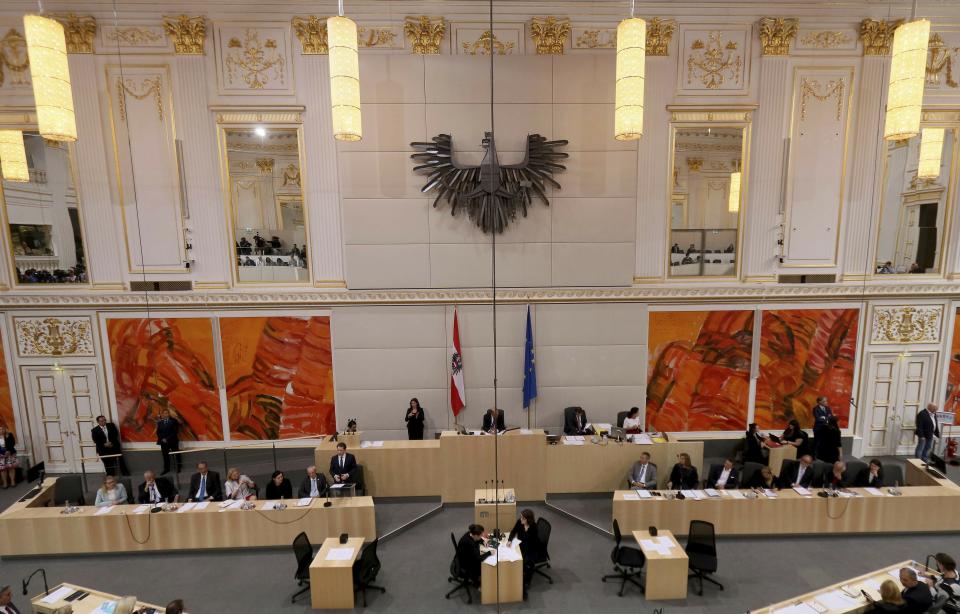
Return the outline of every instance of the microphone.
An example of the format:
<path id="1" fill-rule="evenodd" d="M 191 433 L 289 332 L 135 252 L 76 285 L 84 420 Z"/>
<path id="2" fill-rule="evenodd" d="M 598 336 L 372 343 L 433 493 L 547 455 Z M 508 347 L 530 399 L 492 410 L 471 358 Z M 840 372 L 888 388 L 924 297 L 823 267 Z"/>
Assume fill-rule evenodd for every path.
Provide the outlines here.
<path id="1" fill-rule="evenodd" d="M 44 586 L 44 595 L 49 595 L 49 590 L 46 576 L 44 568 L 38 568 L 29 575 L 26 579 L 22 580 L 23 595 L 27 595 L 29 585 L 33 577 L 38 573 L 40 573 L 42 577 Z"/>
<path id="2" fill-rule="evenodd" d="M 483 482 L 483 494 L 481 498 L 481 502 L 484 503 L 486 502 L 486 497 L 488 489 L 487 488 L 487 482 L 485 479 Z"/>

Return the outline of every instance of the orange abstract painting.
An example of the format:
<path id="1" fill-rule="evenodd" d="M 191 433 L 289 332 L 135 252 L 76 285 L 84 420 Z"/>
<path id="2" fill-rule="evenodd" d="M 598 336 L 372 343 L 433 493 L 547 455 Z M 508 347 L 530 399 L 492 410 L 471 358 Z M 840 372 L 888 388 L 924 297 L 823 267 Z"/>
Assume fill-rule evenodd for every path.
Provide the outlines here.
<path id="1" fill-rule="evenodd" d="M 946 396 L 943 411 L 948 412 L 956 412 L 960 404 L 960 310 L 959 308 L 954 324 L 947 381 Z"/>
<path id="2" fill-rule="evenodd" d="M 678 432 L 689 431 L 745 431 L 749 400 L 749 380 L 753 331 L 753 311 L 737 310 L 733 311 L 703 311 L 651 312 L 649 316 L 649 356 L 646 409 L 647 430 Z"/>
<path id="3" fill-rule="evenodd" d="M 329 316 L 285 317 L 253 317 L 221 318 L 220 325 L 231 438 L 265 440 L 329 434 L 336 431 L 334 399 L 333 372 Z"/>
<path id="4" fill-rule="evenodd" d="M 155 423 L 162 409 L 166 408 L 181 424 L 179 435 L 181 440 L 217 441 L 223 439 L 223 432 L 219 396 L 216 383 L 212 322 L 210 318 L 186 318 L 152 319 L 108 319 L 107 329 L 113 373 L 114 387 L 122 440 L 139 442 L 156 441 Z"/>
<path id="5" fill-rule="evenodd" d="M 6 365 L 5 354 L 6 349 L 0 343 L 0 425 L 6 426 L 9 431 L 13 432 L 19 437 L 16 429 L 12 399 L 9 379 Z"/>
<path id="6" fill-rule="evenodd" d="M 826 396 L 833 413 L 837 416 L 841 427 L 848 426 L 857 342 L 859 309 L 808 309 L 804 310 L 773 310 L 763 312 L 760 343 L 760 368 L 755 401 L 755 421 L 761 430 L 781 431 L 790 419 L 797 419 L 804 429 L 813 425 L 812 410 L 818 396 Z"/>

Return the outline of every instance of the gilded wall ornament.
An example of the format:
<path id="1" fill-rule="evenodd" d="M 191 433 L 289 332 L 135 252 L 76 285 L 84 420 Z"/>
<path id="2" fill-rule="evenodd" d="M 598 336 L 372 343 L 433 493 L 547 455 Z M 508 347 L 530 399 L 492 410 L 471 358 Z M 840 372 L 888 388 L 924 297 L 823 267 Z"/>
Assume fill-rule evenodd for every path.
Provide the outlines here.
<path id="1" fill-rule="evenodd" d="M 179 55 L 203 55 L 206 35 L 206 21 L 204 16 L 190 17 L 186 15 L 180 15 L 173 18 L 165 18 L 163 23 L 165 32 L 174 42 L 175 53 Z"/>
<path id="2" fill-rule="evenodd" d="M 50 357 L 95 356 L 95 351 L 90 317 L 34 318 L 30 317 L 15 317 L 14 322 L 17 342 L 18 354 L 23 357 Z"/>
<path id="3" fill-rule="evenodd" d="M 801 81 L 800 121 L 806 120 L 808 99 L 812 97 L 816 100 L 822 102 L 826 101 L 836 95 L 836 121 L 840 121 L 842 112 L 845 83 L 843 79 L 832 80 L 827 83 L 825 87 L 817 80 L 808 80 L 805 76 Z"/>
<path id="4" fill-rule="evenodd" d="M 301 176 L 300 169 L 292 163 L 283 169 L 283 181 L 282 186 L 295 185 L 299 187 L 301 186 Z"/>
<path id="5" fill-rule="evenodd" d="M 146 28 L 132 26 L 130 27 L 118 27 L 109 29 L 105 34 L 104 38 L 107 42 L 126 47 L 147 46 L 154 46 L 163 40 L 162 34 L 158 33 L 157 31 Z"/>
<path id="6" fill-rule="evenodd" d="M 616 29 L 584 29 L 577 34 L 573 39 L 573 49 L 616 49 Z"/>
<path id="7" fill-rule="evenodd" d="M 426 15 L 422 15 L 418 17 L 407 16 L 404 25 L 404 32 L 412 46 L 412 54 L 431 55 L 440 53 L 440 45 L 446 30 L 446 22 L 441 16 L 433 19 Z"/>
<path id="8" fill-rule="evenodd" d="M 943 305 L 898 306 L 876 305 L 874 309 L 871 343 L 881 344 L 939 343 L 940 339 L 940 332 L 943 309 Z"/>
<path id="9" fill-rule="evenodd" d="M 494 33 L 490 30 L 485 30 L 477 40 L 472 43 L 463 42 L 462 47 L 466 55 L 489 55 L 492 53 L 503 56 L 512 54 L 515 46 L 515 42 L 509 41 L 505 42 L 498 40 Z"/>
<path id="10" fill-rule="evenodd" d="M 0 88 L 7 83 L 7 69 L 10 73 L 9 86 L 21 86 L 30 85 L 29 72 L 29 60 L 24 36 L 12 27 L 0 41 Z"/>
<path id="11" fill-rule="evenodd" d="M 687 83 L 690 84 L 694 78 L 699 79 L 702 85 L 709 89 L 718 89 L 728 78 L 739 85 L 743 62 L 742 55 L 737 52 L 738 44 L 734 41 L 729 41 L 724 45 L 722 41 L 722 33 L 718 31 L 709 31 L 707 44 L 697 38 L 691 45 L 691 53 L 687 60 Z"/>
<path id="12" fill-rule="evenodd" d="M 905 20 L 887 21 L 881 21 L 869 19 L 865 19 L 860 23 L 859 35 L 863 45 L 863 54 L 869 56 L 881 56 L 890 54 L 894 31 Z"/>
<path id="13" fill-rule="evenodd" d="M 686 158 L 686 163 L 689 171 L 693 172 L 700 171 L 702 167 L 704 162 L 703 158 L 693 157 Z"/>
<path id="14" fill-rule="evenodd" d="M 94 17 L 90 16 L 78 16 L 72 12 L 64 16 L 55 17 L 64 27 L 66 45 L 68 53 L 85 54 L 89 54 L 93 53 L 93 43 L 97 30 L 97 23 Z"/>
<path id="15" fill-rule="evenodd" d="M 392 26 L 378 27 L 366 27 L 362 26 L 358 28 L 358 45 L 362 48 L 403 48 L 402 38 L 397 45 L 397 33 Z"/>
<path id="16" fill-rule="evenodd" d="M 227 46 L 228 50 L 224 63 L 227 78 L 231 85 L 240 77 L 249 89 L 263 89 L 269 80 L 285 83 L 285 69 L 286 63 L 283 54 L 278 49 L 277 41 L 271 38 L 261 41 L 259 33 L 255 28 L 246 28 L 243 41 L 236 37 L 230 38 Z"/>
<path id="17" fill-rule="evenodd" d="M 261 175 L 272 175 L 274 170 L 274 162 L 275 162 L 273 158 L 259 158 L 255 160 L 257 166 L 259 170 Z"/>
<path id="18" fill-rule="evenodd" d="M 302 55 L 323 55 L 328 54 L 328 48 L 327 27 L 326 22 L 313 15 L 306 17 L 297 16 L 292 19 L 291 23 L 295 33 L 301 44 L 302 51 Z"/>
<path id="19" fill-rule="evenodd" d="M 799 21 L 795 18 L 776 18 L 764 17 L 759 20 L 759 34 L 761 42 L 761 55 L 782 56 L 789 55 L 791 41 L 796 37 Z"/>
<path id="20" fill-rule="evenodd" d="M 846 32 L 840 31 L 812 31 L 806 33 L 800 40 L 803 45 L 820 49 L 831 49 L 838 48 L 853 42 L 853 40 Z"/>
<path id="21" fill-rule="evenodd" d="M 938 87 L 941 83 L 941 72 L 944 78 L 943 84 L 951 88 L 958 88 L 958 83 L 953 77 L 953 62 L 955 58 L 960 57 L 960 47 L 952 48 L 947 47 L 939 33 L 935 33 L 929 38 L 928 51 L 928 59 L 925 72 L 927 87 Z"/>
<path id="22" fill-rule="evenodd" d="M 152 95 L 154 98 L 159 119 L 163 121 L 162 86 L 161 76 L 157 76 L 152 78 L 143 78 L 138 84 L 131 76 L 124 79 L 118 78 L 116 84 L 118 97 L 119 117 L 121 121 L 126 121 L 127 113 L 126 96 L 129 95 L 138 100 L 143 100 Z"/>
<path id="23" fill-rule="evenodd" d="M 646 56 L 668 56 L 668 48 L 673 35 L 677 29 L 677 23 L 673 20 L 663 20 L 655 16 L 647 23 Z"/>
<path id="24" fill-rule="evenodd" d="M 544 19 L 534 17 L 530 25 L 531 35 L 534 41 L 537 55 L 563 55 L 566 41 L 570 33 L 570 19 L 558 19 L 553 16 L 549 16 Z"/>

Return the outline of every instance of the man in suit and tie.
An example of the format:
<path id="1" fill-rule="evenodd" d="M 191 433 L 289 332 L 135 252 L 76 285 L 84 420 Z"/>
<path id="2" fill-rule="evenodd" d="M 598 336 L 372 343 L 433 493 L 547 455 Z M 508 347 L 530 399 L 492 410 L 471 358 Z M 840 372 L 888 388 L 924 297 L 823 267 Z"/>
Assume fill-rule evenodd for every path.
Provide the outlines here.
<path id="1" fill-rule="evenodd" d="M 925 409 L 917 413 L 916 420 L 916 428 L 917 444 L 915 452 L 915 457 L 926 463 L 933 444 L 933 440 L 940 437 L 940 433 L 938 421 L 936 415 L 938 407 L 936 404 L 928 403 Z"/>
<path id="2" fill-rule="evenodd" d="M 19 610 L 12 602 L 12 591 L 10 586 L 3 586 L 0 590 L 0 614 L 20 614 Z"/>
<path id="3" fill-rule="evenodd" d="M 881 488 L 884 484 L 882 464 L 879 459 L 870 459 L 868 467 L 860 470 L 855 478 L 855 485 L 858 487 L 866 487 Z"/>
<path id="4" fill-rule="evenodd" d="M 640 454 L 640 459 L 635 463 L 628 477 L 631 488 L 640 489 L 656 489 L 657 485 L 657 468 L 655 464 L 650 463 L 650 455 L 647 451 Z"/>
<path id="5" fill-rule="evenodd" d="M 346 452 L 347 447 L 344 442 L 338 442 L 337 447 L 338 453 L 331 458 L 330 468 L 330 472 L 335 484 L 353 483 L 357 465 L 354 455 Z"/>
<path id="6" fill-rule="evenodd" d="M 189 500 L 198 502 L 207 501 L 222 501 L 222 488 L 219 474 L 213 471 L 209 471 L 207 461 L 200 461 L 197 465 L 197 472 L 191 478 Z"/>
<path id="7" fill-rule="evenodd" d="M 814 459 L 808 454 L 802 456 L 799 461 L 789 465 L 785 465 L 780 477 L 780 488 L 792 488 L 797 486 L 807 488 L 811 485 L 814 477 L 814 473 L 812 465 Z"/>
<path id="8" fill-rule="evenodd" d="M 933 598 L 930 587 L 926 583 L 919 580 L 916 571 L 908 567 L 900 569 L 899 578 L 901 583 L 904 587 L 901 596 L 905 603 L 903 607 L 900 611 L 906 614 L 924 614 L 930 609 L 933 604 Z"/>
<path id="9" fill-rule="evenodd" d="M 107 421 L 105 417 L 101 415 L 96 418 L 97 425 L 91 431 L 91 435 L 96 447 L 97 455 L 101 457 L 116 455 L 122 456 L 111 458 L 101 458 L 107 475 L 116 476 L 118 467 L 123 476 L 130 475 L 123 458 L 122 453 L 119 432 L 115 424 Z"/>
<path id="10" fill-rule="evenodd" d="M 504 411 L 496 408 L 491 408 L 483 415 L 482 430 L 487 433 L 491 433 L 500 432 L 505 430 Z"/>
<path id="11" fill-rule="evenodd" d="M 727 458 L 722 465 L 716 465 L 712 467 L 708 476 L 706 484 L 707 488 L 722 490 L 727 488 L 734 489 L 738 488 L 739 478 L 739 474 L 735 467 L 732 459 Z"/>
<path id="12" fill-rule="evenodd" d="M 575 436 L 593 434 L 592 428 L 588 428 L 588 420 L 585 411 L 580 407 L 574 407 L 572 412 L 568 413 L 565 417 L 564 434 Z"/>
<path id="13" fill-rule="evenodd" d="M 179 452 L 179 440 L 178 436 L 179 428 L 179 422 L 171 416 L 169 409 L 163 408 L 160 413 L 160 419 L 157 423 L 156 427 L 157 437 L 157 444 L 160 445 L 164 466 L 161 476 L 169 473 L 171 452 Z M 180 454 L 173 454 L 174 460 L 175 472 L 179 473 L 180 469 Z"/>
<path id="14" fill-rule="evenodd" d="M 299 486 L 298 493 L 298 498 L 319 497 L 327 490 L 327 484 L 324 476 L 318 473 L 315 465 L 311 465 L 306 468 L 306 476 Z"/>
<path id="15" fill-rule="evenodd" d="M 147 470 L 144 474 L 144 482 L 140 484 L 137 490 L 137 501 L 141 504 L 148 504 L 153 503 L 158 504 L 171 501 L 178 495 L 175 488 L 167 479 L 160 477 L 156 477 L 154 470 Z"/>
<path id="16" fill-rule="evenodd" d="M 832 411 L 827 404 L 828 400 L 826 396 L 818 396 L 816 405 L 811 410 L 814 421 L 813 430 L 815 439 L 817 437 L 821 430 L 827 426 L 829 418 L 833 416 Z"/>

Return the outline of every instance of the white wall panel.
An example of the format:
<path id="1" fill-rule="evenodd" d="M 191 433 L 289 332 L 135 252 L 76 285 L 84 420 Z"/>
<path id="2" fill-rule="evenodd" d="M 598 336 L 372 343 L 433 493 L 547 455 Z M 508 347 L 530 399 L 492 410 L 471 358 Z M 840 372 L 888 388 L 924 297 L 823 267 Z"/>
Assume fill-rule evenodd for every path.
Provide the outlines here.
<path id="1" fill-rule="evenodd" d="M 337 349 L 426 348 L 446 347 L 446 341 L 443 328 L 445 308 L 441 306 L 408 307 L 374 306 L 358 307 L 338 307 L 333 310 L 332 333 Z"/>
<path id="2" fill-rule="evenodd" d="M 374 245 L 425 244 L 429 242 L 428 209 L 431 201 L 422 198 L 418 199 L 343 199 L 344 239 L 347 245 L 365 244 Z"/>
<path id="3" fill-rule="evenodd" d="M 436 388 L 443 380 L 447 352 L 442 348 L 407 348 L 353 349 L 336 349 L 335 381 L 338 389 L 355 389 Z"/>
<path id="4" fill-rule="evenodd" d="M 351 288 L 357 289 L 368 288 L 422 288 L 429 287 L 430 270 L 429 247 L 425 245 L 347 245 L 345 249 L 347 261 L 347 273 Z"/>
<path id="5" fill-rule="evenodd" d="M 585 304 L 540 305 L 536 306 L 536 341 L 539 346 L 634 345 L 644 345 L 646 341 L 646 326 L 647 312 L 646 305 L 639 303 L 627 303 L 593 304 Z"/>
<path id="6" fill-rule="evenodd" d="M 631 282 L 634 268 L 635 244 L 631 243 L 556 243 L 552 244 L 553 256 L 553 280 L 555 286 L 618 286 L 627 285 Z"/>

